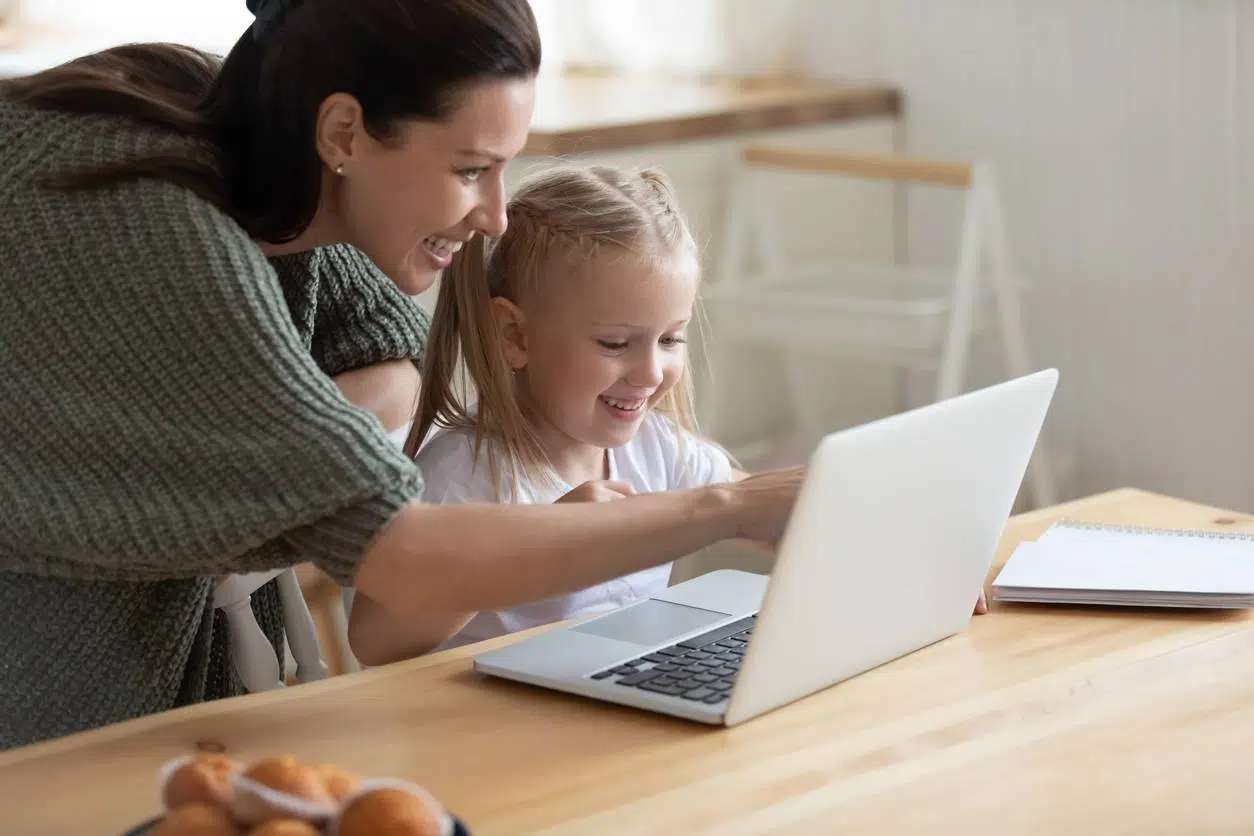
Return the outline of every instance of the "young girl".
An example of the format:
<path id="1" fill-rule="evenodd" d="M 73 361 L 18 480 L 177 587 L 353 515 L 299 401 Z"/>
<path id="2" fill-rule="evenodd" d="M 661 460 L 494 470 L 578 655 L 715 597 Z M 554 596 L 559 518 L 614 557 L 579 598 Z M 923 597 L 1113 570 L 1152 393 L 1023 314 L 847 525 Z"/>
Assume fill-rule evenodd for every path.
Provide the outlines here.
<path id="1" fill-rule="evenodd" d="M 622 491 L 639 493 L 696 487 L 742 478 L 719 448 L 695 436 L 686 337 L 693 316 L 700 278 L 697 248 L 666 178 L 658 172 L 628 173 L 608 167 L 555 167 L 534 175 L 520 185 L 507 205 L 508 229 L 487 254 L 473 242 L 456 258 L 441 287 L 430 332 L 420 410 L 405 450 L 415 457 L 425 481 L 424 499 L 431 503 L 550 503 L 587 481 L 608 480 Z M 650 595 L 668 585 L 669 563 L 564 595 L 510 609 L 464 615 L 461 630 L 445 647 L 477 641 L 562 619 L 606 612 Z M 450 385 L 460 356 L 478 401 L 473 406 Z"/>

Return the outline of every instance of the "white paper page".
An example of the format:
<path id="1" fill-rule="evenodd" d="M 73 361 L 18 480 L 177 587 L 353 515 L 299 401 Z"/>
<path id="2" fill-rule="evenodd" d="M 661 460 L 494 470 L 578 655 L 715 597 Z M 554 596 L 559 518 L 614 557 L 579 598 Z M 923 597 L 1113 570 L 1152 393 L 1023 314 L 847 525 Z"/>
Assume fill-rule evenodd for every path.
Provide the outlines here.
<path id="1" fill-rule="evenodd" d="M 994 582 L 994 586 L 1059 589 L 1227 594 L 1254 594 L 1254 545 L 1248 542 L 1175 538 L 1156 539 L 1126 536 L 1122 539 L 1113 538 L 1041 541 L 1021 543 Z"/>
<path id="2" fill-rule="evenodd" d="M 1037 539 L 1037 543 L 1059 548 L 1078 542 L 1097 544 L 1118 543 L 1156 543 L 1196 555 L 1204 553 L 1211 554 L 1218 553 L 1246 555 L 1254 560 L 1254 537 L 1208 536 L 1203 532 L 1165 532 L 1126 530 L 1110 528 L 1099 528 L 1075 527 L 1062 523 L 1051 527 Z"/>

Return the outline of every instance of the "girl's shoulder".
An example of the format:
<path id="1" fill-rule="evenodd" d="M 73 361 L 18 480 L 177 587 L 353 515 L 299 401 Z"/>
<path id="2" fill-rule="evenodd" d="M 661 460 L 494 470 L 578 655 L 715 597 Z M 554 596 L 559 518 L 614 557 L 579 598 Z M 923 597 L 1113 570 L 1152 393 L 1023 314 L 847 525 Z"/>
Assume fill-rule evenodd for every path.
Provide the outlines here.
<path id="1" fill-rule="evenodd" d="M 504 490 L 511 481 L 494 473 L 488 442 L 476 445 L 476 436 L 472 429 L 437 427 L 425 439 L 414 460 L 423 477 L 424 487 L 424 501 L 436 504 L 495 502 L 508 501 L 509 492 Z"/>
<path id="2" fill-rule="evenodd" d="M 639 431 L 631 443 L 641 448 L 654 450 L 668 459 L 678 456 L 690 445 L 706 445 L 711 443 L 702 437 L 680 426 L 671 416 L 655 410 L 650 412 L 642 422 Z"/>
<path id="3" fill-rule="evenodd" d="M 468 470 L 479 459 L 486 459 L 486 450 L 481 448 L 476 456 L 474 433 L 467 429 L 443 427 L 436 427 L 424 439 L 415 457 L 415 462 L 422 468 L 425 478 L 429 478 L 427 473 Z"/>
<path id="4" fill-rule="evenodd" d="M 680 426 L 668 415 L 654 411 L 645 418 L 635 438 L 617 452 L 617 458 L 621 468 L 630 469 L 648 490 L 681 489 L 730 480 L 731 464 L 727 455 L 718 445 Z"/>

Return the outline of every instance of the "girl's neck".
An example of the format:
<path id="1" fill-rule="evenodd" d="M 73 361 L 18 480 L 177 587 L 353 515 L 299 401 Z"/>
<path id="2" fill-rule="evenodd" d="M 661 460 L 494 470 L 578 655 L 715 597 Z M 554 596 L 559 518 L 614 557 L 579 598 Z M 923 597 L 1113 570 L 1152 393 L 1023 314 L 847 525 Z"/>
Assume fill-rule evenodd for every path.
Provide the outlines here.
<path id="1" fill-rule="evenodd" d="M 524 409 L 525 418 L 547 459 L 547 464 L 551 466 L 561 480 L 573 488 L 587 481 L 607 479 L 609 475 L 608 453 L 605 449 L 584 444 L 573 439 L 555 427 L 534 409 Z"/>
<path id="2" fill-rule="evenodd" d="M 550 426 L 535 427 L 536 434 L 549 462 L 563 482 L 574 487 L 587 481 L 607 479 L 609 475 L 608 453 L 605 449 L 586 445 L 576 441 Z"/>

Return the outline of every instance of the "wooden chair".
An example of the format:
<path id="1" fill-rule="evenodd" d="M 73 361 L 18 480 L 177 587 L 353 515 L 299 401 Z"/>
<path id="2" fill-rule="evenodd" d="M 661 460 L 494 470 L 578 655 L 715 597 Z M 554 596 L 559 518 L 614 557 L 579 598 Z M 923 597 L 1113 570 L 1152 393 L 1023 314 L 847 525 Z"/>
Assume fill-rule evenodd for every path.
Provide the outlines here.
<path id="1" fill-rule="evenodd" d="M 716 363 L 720 349 L 733 343 L 766 344 L 781 350 L 786 357 L 788 406 L 803 433 L 815 439 L 831 428 L 825 427 L 813 397 L 815 382 L 807 377 L 803 360 L 816 356 L 842 356 L 882 361 L 902 369 L 935 371 L 934 398 L 940 400 L 959 394 L 967 383 L 970 345 L 973 336 L 995 310 L 1004 363 L 1010 377 L 1032 372 L 1022 319 L 1020 287 L 1005 231 L 994 169 L 990 163 L 929 160 L 888 153 L 870 153 L 760 146 L 745 148 L 732 186 L 718 274 L 710 278 L 702 297 L 715 331 L 709 351 L 714 371 L 703 407 L 705 425 L 716 439 L 726 417 L 727 389 L 722 386 Z M 803 173 L 817 177 L 847 177 L 953 189 L 965 197 L 965 213 L 957 261 L 953 267 L 939 269 L 901 265 L 793 264 L 782 252 L 766 179 L 781 172 Z M 1028 474 L 1036 503 L 1051 506 L 1058 498 L 1046 443 L 1042 439 Z M 749 255 L 756 255 L 758 273 L 749 274 Z M 771 440 L 751 446 L 760 451 Z"/>

